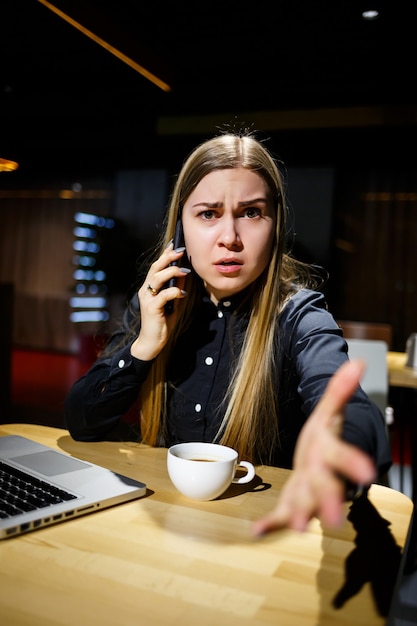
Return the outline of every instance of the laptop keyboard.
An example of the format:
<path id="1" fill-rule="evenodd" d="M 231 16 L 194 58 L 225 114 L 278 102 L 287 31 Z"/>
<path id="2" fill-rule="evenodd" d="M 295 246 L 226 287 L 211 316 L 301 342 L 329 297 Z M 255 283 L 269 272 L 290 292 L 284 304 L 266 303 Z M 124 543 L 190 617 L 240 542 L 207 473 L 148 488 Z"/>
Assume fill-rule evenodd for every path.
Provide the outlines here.
<path id="1" fill-rule="evenodd" d="M 76 498 L 76 496 L 57 487 L 30 475 L 5 463 L 0 461 L 0 518 L 7 518 L 27 512 L 47 507 L 51 505 L 70 500 Z"/>

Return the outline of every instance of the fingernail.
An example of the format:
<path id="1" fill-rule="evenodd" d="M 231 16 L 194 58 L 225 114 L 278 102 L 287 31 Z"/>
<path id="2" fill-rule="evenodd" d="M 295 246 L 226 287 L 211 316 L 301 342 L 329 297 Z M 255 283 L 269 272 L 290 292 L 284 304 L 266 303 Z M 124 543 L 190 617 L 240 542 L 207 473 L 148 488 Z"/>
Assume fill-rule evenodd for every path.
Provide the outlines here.
<path id="1" fill-rule="evenodd" d="M 186 267 L 181 267 L 179 268 L 182 273 L 186 273 L 187 274 L 191 272 L 191 269 Z"/>
<path id="2" fill-rule="evenodd" d="M 170 240 L 167 245 L 166 248 L 167 249 L 172 245 L 173 241 L 173 239 L 170 239 Z"/>
<path id="3" fill-rule="evenodd" d="M 185 251 L 185 247 L 178 247 L 180 248 L 176 248 L 174 251 L 175 253 L 179 253 Z"/>

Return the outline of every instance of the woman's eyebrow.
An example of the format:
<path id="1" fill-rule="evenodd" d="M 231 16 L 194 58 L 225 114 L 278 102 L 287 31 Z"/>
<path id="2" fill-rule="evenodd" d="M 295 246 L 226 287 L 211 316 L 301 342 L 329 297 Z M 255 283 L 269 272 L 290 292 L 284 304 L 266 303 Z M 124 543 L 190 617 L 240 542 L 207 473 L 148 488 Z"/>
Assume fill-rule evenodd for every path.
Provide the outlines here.
<path id="1" fill-rule="evenodd" d="M 238 202 L 238 206 L 241 207 L 248 206 L 253 204 L 262 203 L 266 204 L 268 200 L 264 197 L 259 197 L 261 198 L 256 198 L 242 201 Z M 223 206 L 223 202 L 212 202 L 214 203 L 206 202 L 199 202 L 191 206 L 195 207 L 193 208 L 202 206 L 208 208 L 220 208 Z"/>
<path id="2" fill-rule="evenodd" d="M 239 202 L 238 205 L 239 206 L 244 206 L 261 203 L 267 204 L 267 199 L 264 197 L 259 197 L 261 198 L 256 198 Z"/>
<path id="3" fill-rule="evenodd" d="M 199 202 L 192 205 L 193 208 L 199 207 L 214 208 L 219 208 L 223 206 L 223 203 L 221 202 L 212 202 L 214 203 L 206 202 Z"/>

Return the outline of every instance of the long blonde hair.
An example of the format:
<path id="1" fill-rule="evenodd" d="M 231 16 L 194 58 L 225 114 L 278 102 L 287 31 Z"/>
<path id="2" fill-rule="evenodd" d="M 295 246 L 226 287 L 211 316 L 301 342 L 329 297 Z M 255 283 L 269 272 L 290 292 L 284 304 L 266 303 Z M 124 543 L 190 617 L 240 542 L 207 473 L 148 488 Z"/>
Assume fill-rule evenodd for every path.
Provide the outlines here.
<path id="1" fill-rule="evenodd" d="M 271 192 L 276 212 L 276 232 L 269 265 L 252 286 L 250 292 L 251 304 L 248 325 L 240 355 L 234 368 L 225 403 L 224 417 L 219 432 L 219 442 L 237 449 L 240 457 L 259 462 L 269 462 L 273 446 L 279 443 L 276 364 L 277 344 L 277 318 L 295 286 L 307 284 L 311 278 L 307 266 L 297 261 L 286 252 L 286 211 L 284 180 L 276 161 L 262 143 L 250 133 L 238 134 L 227 132 L 209 140 L 198 146 L 185 161 L 174 186 L 165 220 L 164 234 L 155 253 L 159 256 L 172 238 L 179 213 L 186 200 L 201 180 L 212 171 L 221 169 L 244 168 L 254 171 L 265 180 Z M 163 434 L 166 415 L 166 367 L 177 338 L 187 327 L 192 317 L 197 299 L 201 293 L 201 280 L 193 271 L 187 278 L 187 298 L 179 301 L 178 321 L 168 343 L 155 360 L 141 391 L 141 429 L 143 441 L 152 445 L 157 445 Z"/>

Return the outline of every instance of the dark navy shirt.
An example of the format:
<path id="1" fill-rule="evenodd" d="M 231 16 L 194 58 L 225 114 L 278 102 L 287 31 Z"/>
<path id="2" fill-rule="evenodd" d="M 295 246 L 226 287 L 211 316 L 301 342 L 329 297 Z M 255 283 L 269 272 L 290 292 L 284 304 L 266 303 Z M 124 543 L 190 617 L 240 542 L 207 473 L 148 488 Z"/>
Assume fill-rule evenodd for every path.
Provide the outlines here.
<path id="1" fill-rule="evenodd" d="M 222 300 L 216 307 L 207 297 L 203 297 L 192 324 L 184 336 L 180 337 L 169 364 L 166 383 L 168 400 L 166 433 L 160 443 L 166 446 L 182 441 L 214 441 L 224 414 L 224 399 L 236 359 L 239 354 L 249 318 L 238 297 Z M 330 378 L 342 363 L 347 360 L 347 345 L 335 320 L 328 310 L 323 293 L 303 288 L 289 300 L 277 320 L 277 348 L 275 372 L 278 401 L 280 442 L 271 441 L 271 457 L 267 460 L 280 467 L 291 467 L 295 444 L 301 428 L 321 397 Z M 151 364 L 131 357 L 129 344 L 96 362 L 85 376 L 75 383 L 66 400 L 65 407 L 67 426 L 73 438 L 86 441 L 120 438 L 131 436 L 140 438 L 140 433 L 133 430 L 126 434 L 124 419 L 131 406 L 135 404 L 142 384 L 148 375 Z M 382 415 L 362 390 L 358 389 L 346 407 L 343 431 L 343 438 L 364 450 L 375 460 L 382 475 L 388 468 L 391 461 L 389 444 Z M 123 327 L 111 340 L 111 345 L 116 345 L 124 331 Z M 124 325 L 128 324 L 130 314 L 126 312 Z M 136 296 L 133 305 L 137 310 L 138 304 Z"/>

